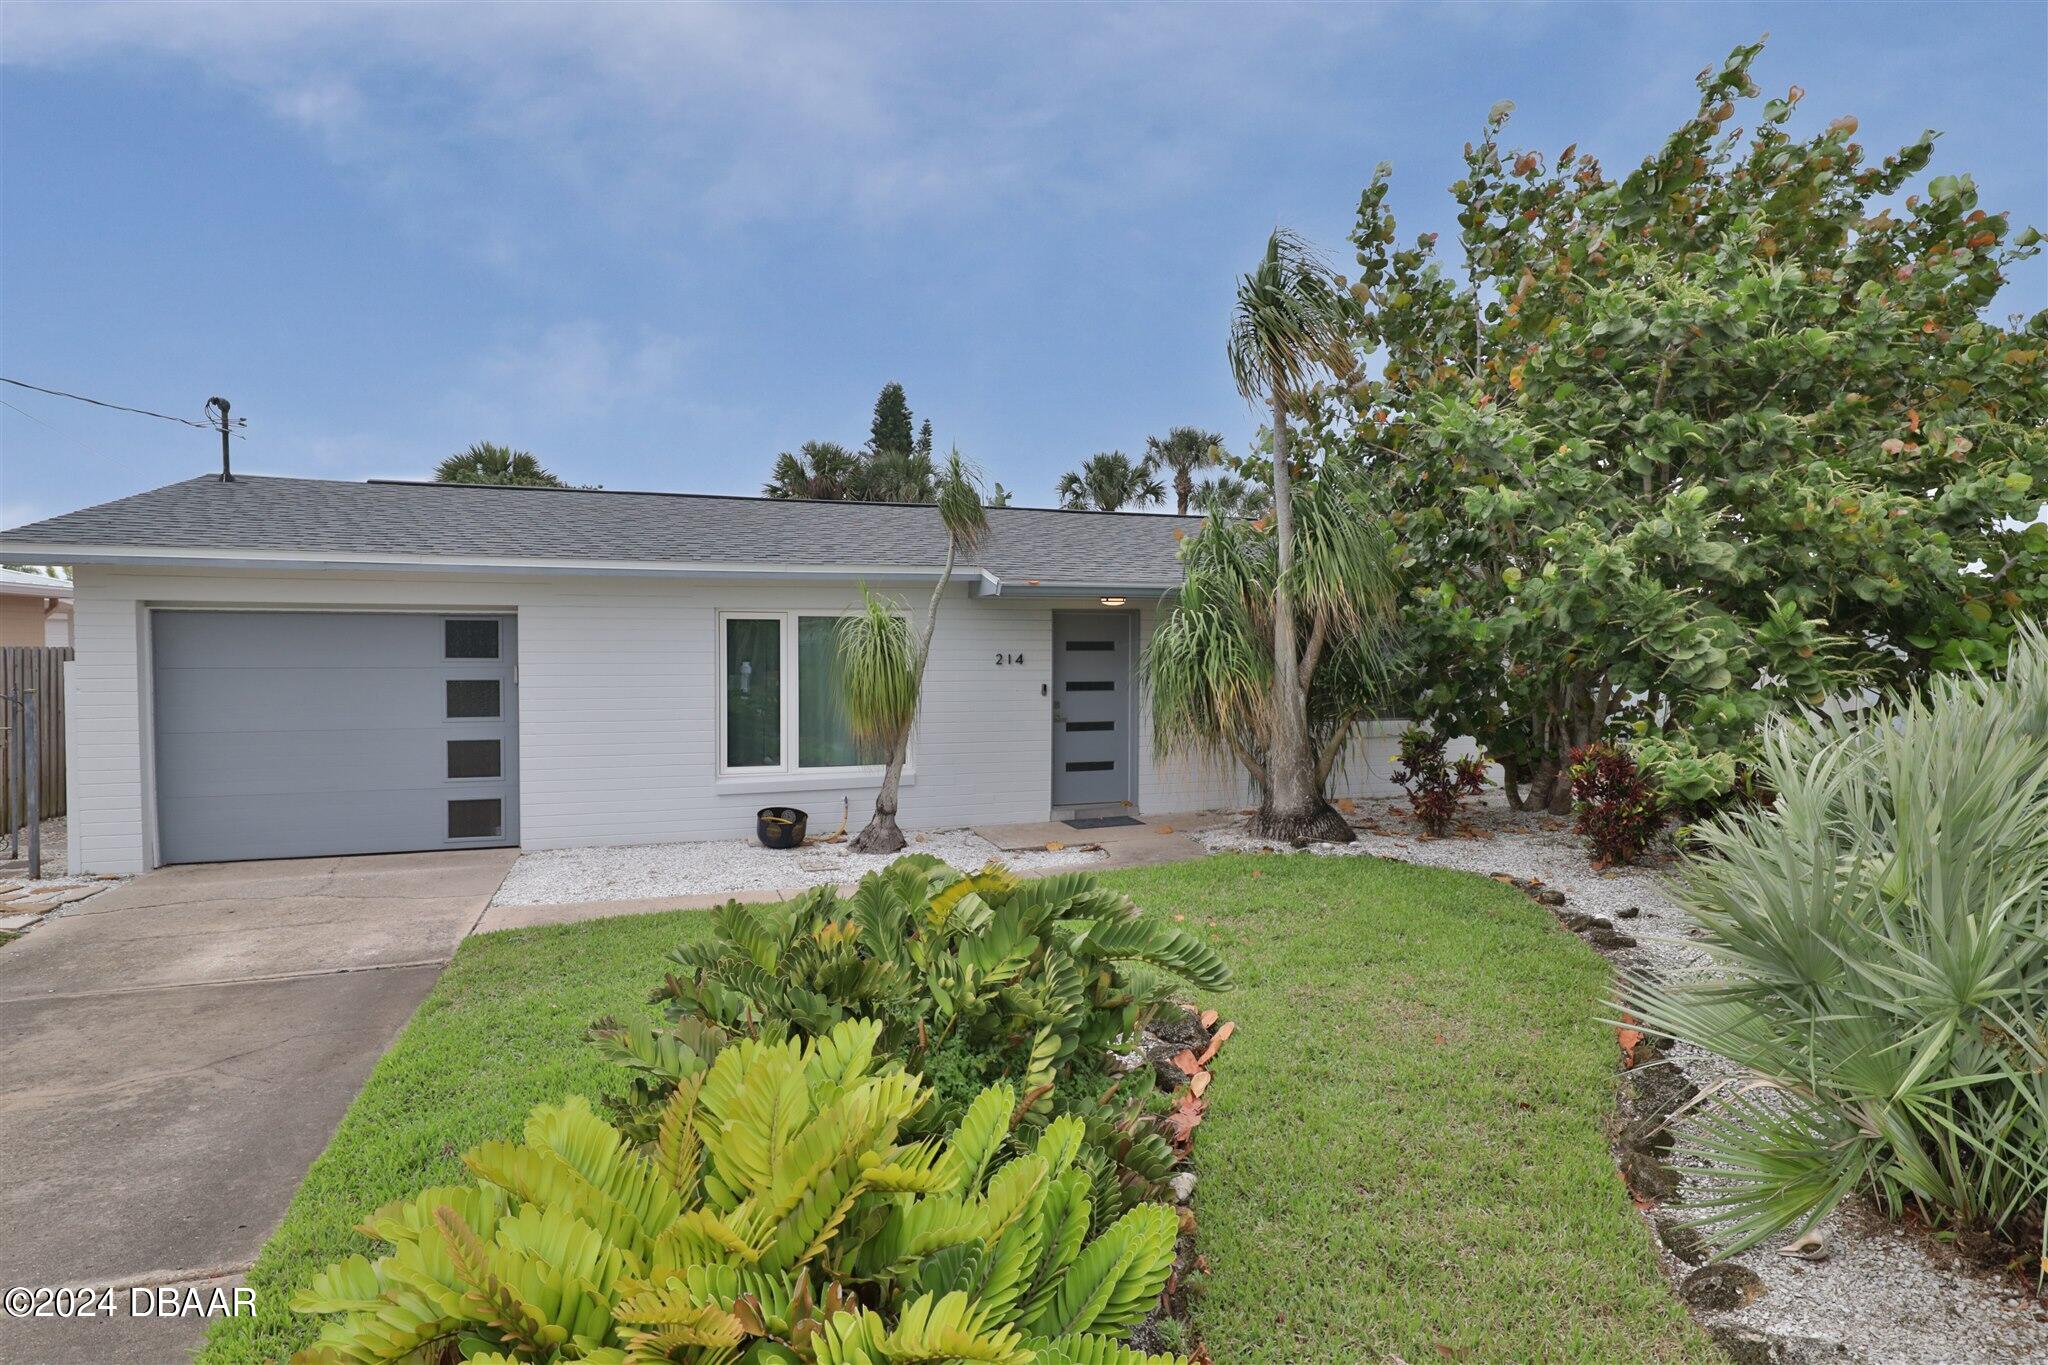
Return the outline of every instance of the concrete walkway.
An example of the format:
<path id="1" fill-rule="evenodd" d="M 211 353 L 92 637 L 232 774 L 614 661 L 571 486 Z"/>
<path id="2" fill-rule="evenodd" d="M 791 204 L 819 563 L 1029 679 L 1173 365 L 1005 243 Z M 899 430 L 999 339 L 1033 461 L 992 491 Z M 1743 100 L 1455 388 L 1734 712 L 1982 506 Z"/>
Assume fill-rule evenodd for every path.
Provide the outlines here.
<path id="1" fill-rule="evenodd" d="M 90 1321 L 0 1319 L 0 1361 L 167 1361 L 185 1358 L 206 1330 L 203 1319 L 129 1318 L 129 1286 L 232 1282 L 251 1262 L 374 1064 L 482 913 L 517 854 L 513 849 L 166 868 L 92 899 L 0 951 L 0 1170 L 0 1286 L 115 1286 L 116 1316 Z"/>

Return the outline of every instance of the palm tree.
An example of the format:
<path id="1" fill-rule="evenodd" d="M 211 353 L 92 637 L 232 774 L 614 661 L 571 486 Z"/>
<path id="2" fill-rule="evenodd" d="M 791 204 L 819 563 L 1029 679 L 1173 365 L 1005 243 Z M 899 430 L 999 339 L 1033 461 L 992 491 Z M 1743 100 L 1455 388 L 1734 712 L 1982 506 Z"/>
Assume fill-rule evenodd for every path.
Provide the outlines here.
<path id="1" fill-rule="evenodd" d="M 883 449 L 864 453 L 848 496 L 860 501 L 898 503 L 932 503 L 938 498 L 939 473 L 931 457 L 911 450 Z"/>
<path id="2" fill-rule="evenodd" d="M 1165 489 L 1157 474 L 1157 467 L 1149 457 L 1133 463 L 1122 451 L 1099 452 L 1089 458 L 1079 471 L 1069 471 L 1061 476 L 1055 489 L 1062 508 L 1113 512 L 1129 507 L 1142 507 L 1164 501 Z"/>
<path id="3" fill-rule="evenodd" d="M 1221 518 L 1251 518 L 1261 516 L 1270 510 L 1270 497 L 1266 488 L 1254 482 L 1239 479 L 1229 474 L 1218 474 L 1195 486 L 1191 504 L 1203 516 Z"/>
<path id="4" fill-rule="evenodd" d="M 461 484 L 506 485 L 568 487 L 564 481 L 544 468 L 532 454 L 489 442 L 479 442 L 458 454 L 447 457 L 437 465 L 434 477 L 436 482 Z"/>
<path id="5" fill-rule="evenodd" d="M 1194 471 L 1219 466 L 1225 457 L 1222 435 L 1190 426 L 1179 426 L 1171 429 L 1166 438 L 1147 437 L 1148 461 L 1156 468 L 1172 469 L 1177 514 L 1187 515 L 1193 502 L 1195 491 Z"/>
<path id="6" fill-rule="evenodd" d="M 864 612 L 844 619 L 839 638 L 848 718 L 858 739 L 887 746 L 888 760 L 872 818 L 847 847 L 859 853 L 893 853 L 906 847 L 897 819 L 901 773 L 915 720 L 939 609 L 959 555 L 976 544 L 989 525 L 975 474 L 955 449 L 937 475 L 935 507 L 948 538 L 944 567 L 929 600 L 921 637 L 913 646 L 906 621 L 891 606 L 863 590 Z"/>
<path id="7" fill-rule="evenodd" d="M 1298 636 L 1297 599 L 1304 587 L 1319 593 L 1330 587 L 1314 575 L 1333 566 L 1313 563 L 1307 573 L 1297 572 L 1288 407 L 1304 397 L 1317 376 L 1341 356 L 1348 356 L 1343 293 L 1329 268 L 1305 241 L 1285 229 L 1274 230 L 1260 264 L 1239 281 L 1227 355 L 1238 390 L 1249 401 L 1264 399 L 1270 407 L 1273 450 L 1271 482 L 1276 536 L 1276 572 L 1272 610 L 1273 656 L 1266 784 L 1253 827 L 1263 837 L 1306 838 L 1348 842 L 1354 838 L 1347 821 L 1329 805 L 1315 779 L 1316 761 L 1309 728 L 1307 685 L 1325 641 L 1312 630 L 1305 653 Z M 1325 609 L 1346 610 L 1341 603 L 1321 603 Z"/>
<path id="8" fill-rule="evenodd" d="M 1277 540 L 1269 525 L 1211 511 L 1205 525 L 1182 547 L 1183 583 L 1147 645 L 1144 666 L 1156 739 L 1163 750 L 1187 744 L 1237 759 L 1261 795 L 1253 830 L 1272 837 L 1349 838 L 1349 829 L 1323 795 L 1357 722 L 1377 712 L 1395 668 L 1396 550 L 1381 513 L 1355 475 L 1328 469 L 1295 491 L 1295 603 L 1308 644 L 1299 659 L 1302 715 L 1317 822 L 1305 827 L 1274 819 L 1271 800 L 1285 766 L 1297 756 L 1284 732 L 1273 619 L 1281 584 Z"/>
<path id="9" fill-rule="evenodd" d="M 860 471 L 860 458 L 837 443 L 826 441 L 806 441 L 795 455 L 785 451 L 778 455 L 769 480 L 762 489 L 767 497 L 779 499 L 841 500 L 852 496 L 850 490 Z"/>

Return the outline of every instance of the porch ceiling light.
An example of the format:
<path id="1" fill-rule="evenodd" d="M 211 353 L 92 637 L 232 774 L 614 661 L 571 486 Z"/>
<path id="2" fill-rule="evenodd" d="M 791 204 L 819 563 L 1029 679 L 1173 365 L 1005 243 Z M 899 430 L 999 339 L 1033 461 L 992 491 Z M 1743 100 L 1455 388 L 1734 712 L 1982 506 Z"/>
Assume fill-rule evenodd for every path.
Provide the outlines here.
<path id="1" fill-rule="evenodd" d="M 1126 604 L 1127 598 L 1120 596 L 1106 596 L 1099 599 L 1100 603 L 1107 607 L 1120 607 Z"/>

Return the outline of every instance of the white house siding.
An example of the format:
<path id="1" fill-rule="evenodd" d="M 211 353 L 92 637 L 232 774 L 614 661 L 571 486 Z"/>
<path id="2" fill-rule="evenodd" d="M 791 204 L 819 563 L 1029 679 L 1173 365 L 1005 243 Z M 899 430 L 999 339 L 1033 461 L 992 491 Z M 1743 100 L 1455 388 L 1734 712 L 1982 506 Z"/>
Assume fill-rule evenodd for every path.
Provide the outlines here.
<path id="1" fill-rule="evenodd" d="M 70 816 L 80 860 L 91 871 L 128 873 L 155 862 L 148 727 L 148 611 L 151 606 L 510 610 L 518 615 L 521 840 L 530 849 L 744 836 L 759 806 L 788 803 L 809 810 L 814 832 L 836 827 L 844 801 L 856 828 L 873 804 L 874 785 L 810 778 L 720 778 L 716 770 L 716 613 L 722 610 L 842 610 L 858 604 L 854 584 L 688 582 L 654 577 L 180 571 L 82 566 L 77 571 Z M 1098 604 L 1033 598 L 973 599 L 962 583 L 942 611 L 901 806 L 906 829 L 1045 819 L 1051 810 L 1051 612 Z M 1154 814 L 1241 805 L 1249 795 L 1238 773 L 1208 760 L 1152 754 L 1148 721 L 1141 717 L 1139 807 Z M 1384 790 L 1390 738 L 1368 735 L 1338 789 L 1355 794 Z M 919 620 L 928 589 L 892 588 Z M 1156 613 L 1140 611 L 1140 636 L 1148 636 Z M 998 655 L 1017 655 L 1024 664 L 997 664 Z"/>

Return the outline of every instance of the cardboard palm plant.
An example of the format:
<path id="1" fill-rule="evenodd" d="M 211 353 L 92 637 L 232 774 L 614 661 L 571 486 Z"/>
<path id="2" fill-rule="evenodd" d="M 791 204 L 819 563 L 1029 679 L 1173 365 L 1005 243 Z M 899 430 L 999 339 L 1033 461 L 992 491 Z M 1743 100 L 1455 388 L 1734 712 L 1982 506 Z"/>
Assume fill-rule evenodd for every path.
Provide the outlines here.
<path id="1" fill-rule="evenodd" d="M 928 1097 L 918 1080 L 875 1056 L 880 1026 L 860 1020 L 806 1042 L 738 1041 L 708 1061 L 691 1053 L 651 1151 L 639 1150 L 577 1099 L 535 1109 L 520 1143 L 487 1142 L 464 1157 L 477 1184 L 429 1189 L 377 1211 L 362 1228 L 391 1247 L 374 1260 L 355 1255 L 322 1271 L 292 1302 L 297 1311 L 338 1315 L 299 1360 L 311 1365 L 398 1361 L 597 1362 L 601 1365 L 872 1365 L 955 1360 L 1014 1365 L 1168 1365 L 1122 1346 L 1117 1339 L 1148 1314 L 1172 1270 L 1179 1221 L 1170 1206 L 1144 1205 L 1101 1227 L 1075 1160 L 1083 1136 L 1076 1120 L 1048 1125 L 1029 1152 L 999 1162 L 1017 1097 L 1000 1086 L 985 1093 L 946 1141 L 902 1142 L 902 1127 Z"/>
<path id="2" fill-rule="evenodd" d="M 988 1082 L 1009 1079 L 1019 1087 L 1019 1121 L 1033 1132 L 1060 1114 L 1084 1121 L 1088 1148 L 1079 1162 L 1094 1179 L 1098 1208 L 1121 1207 L 1154 1194 L 1174 1168 L 1173 1155 L 1135 1100 L 1118 1100 L 1102 1063 L 1117 1040 L 1133 1038 L 1176 989 L 1227 990 L 1232 975 L 1210 945 L 1157 917 L 1143 917 L 1128 897 L 1079 872 L 1022 882 L 997 865 L 965 875 L 929 855 L 909 855 L 864 878 L 850 898 L 825 885 L 781 905 L 730 903 L 712 912 L 713 932 L 674 951 L 672 968 L 654 996 L 671 1014 L 663 1029 L 600 1020 L 593 1035 L 611 1057 L 633 1069 L 636 1083 L 617 1105 L 630 1132 L 648 1133 L 679 1077 L 676 1057 L 732 1037 L 822 1037 L 850 1018 L 872 1018 L 881 1030 L 881 1050 L 935 1081 L 941 1094 L 913 1126 L 949 1123 Z"/>

